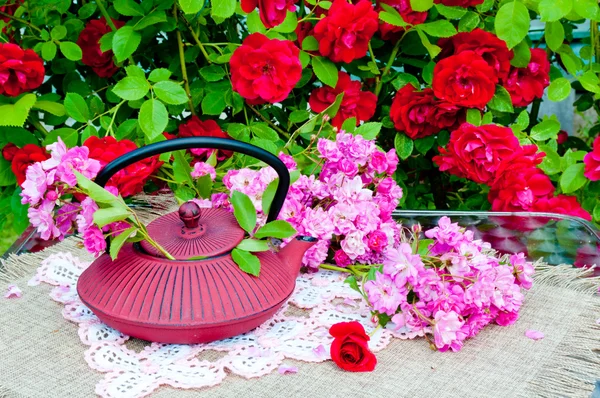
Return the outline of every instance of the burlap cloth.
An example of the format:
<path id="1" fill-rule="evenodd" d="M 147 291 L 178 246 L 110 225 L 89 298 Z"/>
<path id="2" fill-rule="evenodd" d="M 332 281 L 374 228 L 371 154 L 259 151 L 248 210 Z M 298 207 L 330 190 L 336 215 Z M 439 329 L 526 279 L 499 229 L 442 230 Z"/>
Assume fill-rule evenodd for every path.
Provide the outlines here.
<path id="1" fill-rule="evenodd" d="M 431 351 L 424 339 L 408 341 L 394 339 L 388 347 L 377 354 L 378 363 L 374 373 L 343 373 L 331 360 L 317 365 L 286 360 L 299 368 L 298 374 L 282 375 L 276 372 L 260 378 L 248 380 L 231 374 L 218 386 L 202 390 L 176 390 L 170 387 L 161 387 L 151 396 L 160 397 L 361 397 L 583 397 L 590 397 L 596 380 L 600 378 L 600 326 L 595 322 L 600 316 L 600 299 L 595 292 L 599 283 L 598 279 L 582 278 L 582 272 L 568 267 L 551 267 L 542 265 L 536 276 L 534 287 L 528 292 L 518 322 L 510 327 L 488 326 L 475 338 L 467 341 L 462 351 L 442 353 Z M 104 375 L 89 368 L 83 355 L 87 347 L 80 342 L 76 326 L 62 318 L 60 304 L 51 300 L 48 294 L 51 289 L 48 285 L 29 287 L 27 283 L 42 259 L 55 252 L 69 251 L 83 259 L 90 260 L 89 254 L 76 246 L 78 240 L 71 238 L 41 253 L 10 257 L 0 270 L 0 291 L 4 293 L 7 282 L 15 283 L 24 291 L 21 299 L 0 299 L 0 397 L 94 397 L 94 387 Z M 544 332 L 545 338 L 536 342 L 523 335 L 528 328 Z M 134 340 L 127 343 L 128 347 L 140 350 L 146 342 Z"/>

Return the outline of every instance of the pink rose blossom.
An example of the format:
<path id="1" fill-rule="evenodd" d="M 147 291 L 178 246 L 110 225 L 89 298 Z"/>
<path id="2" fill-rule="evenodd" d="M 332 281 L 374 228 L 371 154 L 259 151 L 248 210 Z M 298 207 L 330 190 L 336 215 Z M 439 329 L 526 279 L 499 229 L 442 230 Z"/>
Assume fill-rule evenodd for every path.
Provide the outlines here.
<path id="1" fill-rule="evenodd" d="M 439 311 L 435 314 L 434 339 L 436 347 L 443 352 L 449 349 L 453 351 L 459 351 L 462 346 L 462 342 L 466 337 L 466 333 L 461 329 L 465 322 L 460 319 L 458 314 L 453 311 L 447 312 Z"/>
<path id="2" fill-rule="evenodd" d="M 392 175 L 396 170 L 399 160 L 397 155 L 395 151 L 395 149 L 391 149 L 386 153 L 387 163 L 388 161 L 387 174 L 388 174 Z"/>
<path id="3" fill-rule="evenodd" d="M 518 253 L 510 256 L 510 262 L 513 266 L 517 281 L 524 289 L 530 289 L 532 285 L 533 281 L 532 276 L 535 271 L 532 263 L 527 261 L 523 253 Z"/>
<path id="4" fill-rule="evenodd" d="M 63 157 L 67 152 L 67 149 L 65 144 L 59 136 L 57 142 L 46 146 L 46 150 L 50 153 L 51 157 L 45 161 L 41 162 L 41 164 L 44 170 L 50 170 L 56 168 L 60 164 Z"/>
<path id="5" fill-rule="evenodd" d="M 300 224 L 303 234 L 320 239 L 330 239 L 333 232 L 333 226 L 327 212 L 320 208 L 315 209 L 307 208 Z"/>
<path id="6" fill-rule="evenodd" d="M 22 204 L 36 205 L 43 198 L 48 186 L 48 176 L 40 163 L 34 163 L 27 168 L 26 173 L 26 179 L 22 186 L 21 200 Z"/>
<path id="7" fill-rule="evenodd" d="M 347 159 L 343 159 L 338 162 L 337 166 L 340 171 L 344 173 L 347 177 L 352 178 L 357 175 L 358 171 L 358 167 L 356 163 L 351 161 Z"/>
<path id="8" fill-rule="evenodd" d="M 56 213 L 56 225 L 60 233 L 59 239 L 63 239 L 65 235 L 71 232 L 75 221 L 80 209 L 79 205 L 71 203 L 66 203 L 61 207 L 60 207 Z"/>
<path id="9" fill-rule="evenodd" d="M 55 206 L 54 202 L 44 200 L 38 208 L 32 207 L 28 208 L 28 217 L 32 226 L 37 228 L 37 230 L 40 234 L 40 236 L 43 240 L 47 240 L 61 237 L 61 232 L 54 223 L 53 212 Z"/>
<path id="10" fill-rule="evenodd" d="M 341 248 L 345 251 L 349 258 L 353 260 L 362 255 L 365 254 L 366 248 L 365 242 L 363 241 L 364 235 L 363 231 L 354 231 L 347 235 L 341 243 Z"/>
<path id="11" fill-rule="evenodd" d="M 334 260 L 336 264 L 337 265 L 341 267 L 345 267 L 353 263 L 349 256 L 342 250 L 337 250 L 334 255 Z"/>
<path id="12" fill-rule="evenodd" d="M 296 170 L 297 166 L 297 165 L 293 157 L 282 152 L 280 152 L 278 156 L 280 160 L 282 160 L 286 167 L 291 171 Z"/>
<path id="13" fill-rule="evenodd" d="M 196 162 L 190 175 L 194 178 L 199 178 L 206 175 L 210 175 L 211 180 L 215 181 L 216 177 L 216 171 L 214 167 L 207 163 L 203 162 Z"/>
<path id="14" fill-rule="evenodd" d="M 371 161 L 369 165 L 369 169 L 374 171 L 380 174 L 386 172 L 388 168 L 388 160 L 385 153 L 379 151 L 375 151 L 371 157 Z"/>
<path id="15" fill-rule="evenodd" d="M 419 255 L 413 255 L 411 246 L 407 243 L 400 243 L 397 247 L 389 248 L 385 251 L 385 255 L 383 263 L 384 268 L 383 269 L 384 273 L 393 278 L 398 285 L 403 285 L 407 283 L 415 284 L 419 271 L 423 268 L 423 264 Z"/>
<path id="16" fill-rule="evenodd" d="M 57 175 L 60 180 L 71 187 L 77 186 L 77 181 L 73 170 L 77 171 L 89 179 L 95 178 L 101 168 L 101 164 L 98 160 L 89 158 L 89 150 L 86 146 L 70 148 L 62 158 L 57 168 Z"/>
<path id="17" fill-rule="evenodd" d="M 354 221 L 358 215 L 357 209 L 352 205 L 344 203 L 339 203 L 334 206 L 330 208 L 328 212 L 330 221 L 334 227 L 333 232 L 338 235 L 345 235 L 349 233 L 355 229 Z"/>
<path id="18" fill-rule="evenodd" d="M 86 197 L 81 203 L 81 211 L 76 217 L 77 228 L 79 233 L 82 234 L 89 228 L 93 225 L 93 215 L 99 208 L 95 201 L 89 197 Z"/>
<path id="19" fill-rule="evenodd" d="M 386 234 L 381 231 L 377 230 L 372 232 L 369 236 L 368 241 L 368 245 L 370 249 L 377 253 L 381 253 L 388 245 L 388 240 Z"/>
<path id="20" fill-rule="evenodd" d="M 376 279 L 367 281 L 364 285 L 365 292 L 368 296 L 369 302 L 376 311 L 389 315 L 393 315 L 397 310 L 401 302 L 406 296 L 406 289 L 400 290 L 389 276 L 378 272 L 375 275 Z"/>
<path id="21" fill-rule="evenodd" d="M 310 271 L 314 271 L 318 270 L 319 266 L 324 263 L 327 256 L 327 252 L 329 247 L 329 240 L 319 240 L 315 245 L 308 249 L 304 255 L 303 260 L 303 265 L 309 268 Z"/>
<path id="22" fill-rule="evenodd" d="M 83 242 L 85 247 L 87 251 L 97 256 L 103 252 L 106 248 L 106 242 L 104 236 L 102 232 L 99 228 L 95 226 L 91 226 L 84 231 L 83 236 Z"/>

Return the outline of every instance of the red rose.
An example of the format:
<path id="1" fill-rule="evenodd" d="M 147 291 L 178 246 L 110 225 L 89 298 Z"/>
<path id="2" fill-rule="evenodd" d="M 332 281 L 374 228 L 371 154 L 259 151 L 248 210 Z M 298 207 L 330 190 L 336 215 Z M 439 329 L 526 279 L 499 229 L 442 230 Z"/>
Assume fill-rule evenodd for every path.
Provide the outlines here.
<path id="1" fill-rule="evenodd" d="M 435 99 L 433 92 L 430 87 L 418 92 L 412 84 L 407 84 L 398 91 L 392 103 L 390 110 L 390 117 L 394 124 L 396 129 L 403 132 L 412 139 L 422 138 L 437 133 L 443 129 L 456 125 L 461 109 L 451 104 L 440 101 Z"/>
<path id="2" fill-rule="evenodd" d="M 91 67 L 94 72 L 101 78 L 109 78 L 120 69 L 113 63 L 113 54 L 112 50 L 104 52 L 101 51 L 99 42 L 100 38 L 111 31 L 111 29 L 106 22 L 105 18 L 89 21 L 79 36 L 77 43 L 82 48 L 82 63 Z M 114 19 L 113 22 L 117 28 L 123 27 L 125 23 Z"/>
<path id="3" fill-rule="evenodd" d="M 437 4 L 441 4 L 447 6 L 458 6 L 466 8 L 466 7 L 470 7 L 482 4 L 485 0 L 435 0 L 436 5 Z"/>
<path id="4" fill-rule="evenodd" d="M 542 49 L 537 48 L 531 50 L 531 60 L 527 67 L 523 68 L 512 68 L 507 79 L 504 82 L 504 86 L 511 96 L 513 106 L 522 107 L 528 106 L 535 98 L 542 98 L 544 90 L 549 84 L 549 78 L 550 64 L 547 58 L 546 52 Z"/>
<path id="5" fill-rule="evenodd" d="M 600 180 L 600 136 L 595 139 L 593 144 L 592 151 L 585 155 L 583 160 L 585 165 L 584 174 L 588 179 L 592 181 L 596 181 Z"/>
<path id="6" fill-rule="evenodd" d="M 46 150 L 34 144 L 27 144 L 13 155 L 11 167 L 12 171 L 16 177 L 19 186 L 26 180 L 26 169 L 33 163 L 44 161 L 50 157 Z"/>
<path id="7" fill-rule="evenodd" d="M 465 51 L 439 61 L 434 68 L 432 87 L 436 97 L 443 99 L 453 104 L 463 106 L 469 108 L 482 108 L 493 98 L 495 91 L 495 87 L 498 79 L 494 70 L 482 57 L 473 51 Z"/>
<path id="8" fill-rule="evenodd" d="M 330 328 L 329 333 L 335 338 L 330 349 L 331 358 L 340 368 L 347 371 L 358 372 L 373 371 L 377 363 L 376 356 L 368 349 L 368 342 L 370 338 L 365 332 L 364 327 L 357 321 L 351 322 L 343 322 L 335 324 Z"/>
<path id="9" fill-rule="evenodd" d="M 258 6 L 260 18 L 266 28 L 271 28 L 280 25 L 285 19 L 287 11 L 295 12 L 295 4 L 298 0 L 241 0 L 241 7 L 244 12 L 249 13 L 253 11 Z"/>
<path id="10" fill-rule="evenodd" d="M 120 194 L 124 197 L 128 197 L 136 194 L 142 191 L 147 180 L 162 164 L 157 155 L 153 157 L 141 160 L 133 164 L 118 172 L 110 179 L 106 185 L 116 187 Z M 84 146 L 89 148 L 89 157 L 100 161 L 102 167 L 104 167 L 113 160 L 124 154 L 137 149 L 137 145 L 133 142 L 125 139 L 118 141 L 113 137 L 110 136 L 102 138 L 92 136 L 84 142 Z"/>
<path id="11" fill-rule="evenodd" d="M 235 50 L 230 60 L 232 86 L 234 91 L 238 92 L 250 104 L 275 103 L 285 100 L 301 77 L 302 69 L 299 57 L 299 49 L 289 40 L 268 39 L 264 34 L 255 33 L 245 38 L 243 44 Z"/>
<path id="12" fill-rule="evenodd" d="M 326 56 L 335 62 L 344 62 L 349 63 L 366 55 L 369 41 L 378 29 L 378 13 L 374 11 L 372 4 L 369 0 L 361 0 L 356 5 L 350 4 L 345 0 L 334 0 L 327 16 L 319 21 L 314 27 L 314 35 L 319 43 L 319 50 L 321 55 Z"/>
<path id="13" fill-rule="evenodd" d="M 2 154 L 5 160 L 12 162 L 13 159 L 16 153 L 20 150 L 17 146 L 12 143 L 9 143 L 4 146 L 2 150 Z"/>
<path id="14" fill-rule="evenodd" d="M 313 90 L 309 98 L 309 104 L 312 110 L 317 113 L 321 112 L 334 103 L 336 96 L 343 92 L 344 94 L 340 107 L 337 114 L 331 121 L 332 125 L 340 128 L 344 121 L 349 118 L 355 117 L 357 123 L 368 120 L 374 115 L 376 106 L 377 97 L 373 93 L 366 91 L 361 91 L 361 82 L 351 80 L 349 75 L 344 72 L 338 72 L 338 80 L 335 88 L 324 86 Z"/>
<path id="15" fill-rule="evenodd" d="M 417 12 L 413 10 L 410 4 L 410 0 L 379 0 L 377 3 L 376 11 L 384 11 L 380 4 L 385 4 L 390 6 L 397 10 L 400 15 L 405 22 L 411 25 L 415 25 L 424 23 L 428 14 L 427 12 Z M 379 28 L 379 33 L 382 39 L 385 40 L 397 41 L 405 30 L 406 28 L 392 25 L 386 22 L 380 21 Z"/>
<path id="16" fill-rule="evenodd" d="M 512 51 L 508 49 L 506 43 L 493 34 L 478 28 L 470 32 L 463 32 L 447 39 L 442 39 L 437 43 L 443 50 L 440 57 L 444 57 L 460 53 L 464 51 L 473 51 L 480 56 L 495 70 L 497 75 L 500 80 L 506 79 L 509 73 L 511 67 L 510 62 L 514 55 Z"/>
<path id="17" fill-rule="evenodd" d="M 562 214 L 579 217 L 591 221 L 592 219 L 591 215 L 585 210 L 581 206 L 578 202 L 576 197 L 561 194 L 555 197 L 547 198 L 541 198 L 534 203 L 532 210 L 538 212 L 545 212 Z"/>
<path id="18" fill-rule="evenodd" d="M 16 44 L 8 43 L 0 44 L 0 95 L 5 95 L 14 97 L 19 95 L 24 92 L 30 91 L 40 86 L 44 79 L 45 70 L 42 59 L 32 50 L 28 49 L 24 50 Z"/>
<path id="19" fill-rule="evenodd" d="M 197 116 L 192 116 L 188 122 L 179 126 L 179 137 L 206 137 L 231 138 L 228 134 L 222 130 L 218 124 L 213 120 L 209 119 L 205 121 L 200 120 Z M 205 159 L 211 156 L 214 150 L 215 149 L 195 148 L 190 150 L 191 153 L 196 156 Z M 232 156 L 232 151 L 218 150 L 217 157 L 218 160 L 224 160 L 224 159 Z"/>
<path id="20" fill-rule="evenodd" d="M 451 133 L 450 140 L 445 148 L 439 148 L 440 154 L 432 159 L 440 167 L 440 171 L 447 171 L 451 174 L 474 181 L 481 184 L 490 184 L 495 178 L 495 174 L 500 163 L 511 156 L 521 148 L 519 142 L 510 128 L 491 124 L 478 127 L 464 122 L 457 130 Z"/>

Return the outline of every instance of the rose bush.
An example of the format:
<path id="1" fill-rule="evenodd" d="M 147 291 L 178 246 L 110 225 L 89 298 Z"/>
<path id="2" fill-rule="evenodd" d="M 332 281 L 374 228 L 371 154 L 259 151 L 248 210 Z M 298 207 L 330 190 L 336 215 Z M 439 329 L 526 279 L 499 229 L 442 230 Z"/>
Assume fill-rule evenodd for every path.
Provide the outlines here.
<path id="1" fill-rule="evenodd" d="M 370 230 L 372 225 L 385 224 L 392 208 L 531 211 L 554 211 L 600 222 L 600 162 L 599 123 L 577 132 L 561 126 L 555 117 L 538 117 L 542 98 L 559 102 L 578 90 L 577 111 L 599 110 L 600 72 L 600 9 L 594 0 L 564 1 L 565 7 L 555 7 L 551 2 L 476 0 L 383 0 L 375 1 L 211 0 L 167 1 L 99 0 L 93 2 L 0 0 L 0 192 L 1 225 L 8 219 L 19 233 L 31 222 L 42 227 L 45 237 L 60 237 L 67 226 L 77 224 L 69 215 L 83 212 L 85 195 L 64 199 L 61 189 L 76 182 L 71 166 L 91 177 L 117 156 L 144 145 L 176 137 L 203 136 L 230 138 L 248 142 L 280 155 L 300 174 L 315 178 L 300 182 L 313 193 L 302 206 L 290 204 L 285 210 L 290 217 L 307 211 L 306 220 L 343 219 L 345 202 L 318 190 L 318 183 L 335 184 L 332 176 L 341 175 L 375 194 L 360 198 L 377 218 L 351 217 L 355 227 L 331 233 L 340 238 L 329 247 L 319 246 L 313 262 L 324 257 L 342 266 L 380 254 L 392 232 Z M 256 160 L 222 151 L 194 149 L 141 161 L 116 174 L 109 183 L 124 197 L 170 187 L 178 199 L 209 198 L 210 180 L 223 177 L 230 169 L 257 168 Z M 577 55 L 571 48 L 574 28 L 588 23 L 592 32 Z M 527 36 L 531 20 L 538 18 L 546 24 L 543 36 L 534 40 Z M 114 233 L 109 230 L 85 230 L 94 249 L 102 246 L 100 236 Z M 212 187 L 223 195 L 229 187 L 215 183 Z M 22 191 L 35 202 L 21 203 Z M 346 142 L 350 136 L 361 136 L 363 141 Z M 212 198 L 225 205 L 227 195 Z M 48 215 L 61 218 L 51 225 Z"/>

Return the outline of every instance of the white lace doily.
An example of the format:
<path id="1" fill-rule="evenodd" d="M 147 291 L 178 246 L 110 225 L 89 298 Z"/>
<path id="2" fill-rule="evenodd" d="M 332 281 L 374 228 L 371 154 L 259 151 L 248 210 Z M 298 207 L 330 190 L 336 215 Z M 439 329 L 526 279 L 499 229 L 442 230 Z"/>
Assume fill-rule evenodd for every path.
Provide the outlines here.
<path id="1" fill-rule="evenodd" d="M 345 276 L 338 272 L 326 271 L 298 277 L 295 291 L 287 304 L 267 322 L 251 332 L 231 338 L 206 344 L 186 345 L 150 343 L 139 353 L 129 349 L 125 344 L 129 337 L 105 325 L 80 301 L 76 291 L 77 280 L 83 270 L 89 265 L 68 253 L 57 253 L 44 260 L 30 284 L 44 282 L 55 286 L 50 293 L 52 299 L 64 305 L 63 317 L 79 326 L 78 334 L 83 344 L 89 346 L 84 355 L 90 367 L 105 374 L 104 379 L 96 385 L 96 394 L 109 398 L 125 397 L 130 398 L 147 396 L 162 384 L 186 389 L 216 386 L 229 374 L 234 374 L 247 378 L 259 377 L 275 371 L 288 359 L 310 362 L 322 362 L 330 359 L 329 351 L 332 339 L 328 332 L 330 326 L 339 322 L 358 321 L 364 326 L 367 333 L 373 332 L 375 325 L 371 320 L 370 313 L 360 295 L 343 282 Z M 378 329 L 371 338 L 368 346 L 376 353 L 388 345 L 392 337 L 407 338 L 386 329 Z M 214 361 L 201 360 L 196 356 L 204 351 L 227 352 Z M 298 307 L 294 312 L 290 306 Z"/>

